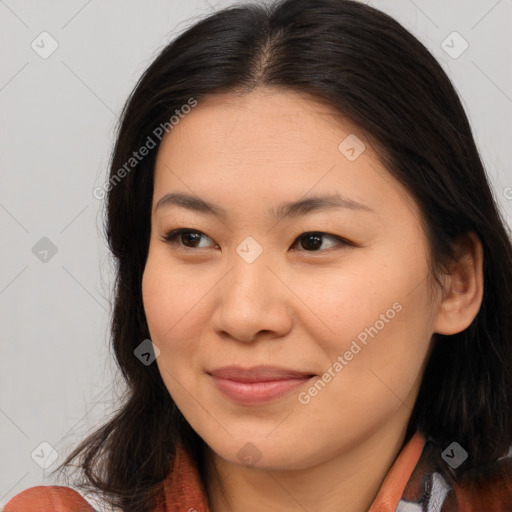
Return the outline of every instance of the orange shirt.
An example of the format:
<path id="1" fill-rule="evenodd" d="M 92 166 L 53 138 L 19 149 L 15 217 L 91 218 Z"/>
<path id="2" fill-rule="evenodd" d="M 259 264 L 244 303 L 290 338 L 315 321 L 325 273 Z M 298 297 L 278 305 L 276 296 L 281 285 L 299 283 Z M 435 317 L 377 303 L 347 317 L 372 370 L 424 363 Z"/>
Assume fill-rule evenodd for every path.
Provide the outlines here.
<path id="1" fill-rule="evenodd" d="M 487 477 L 477 485 L 461 487 L 447 483 L 437 470 L 439 463 L 445 463 L 440 457 L 442 450 L 432 439 L 427 441 L 418 431 L 406 444 L 391 467 L 373 503 L 368 512 L 471 512 L 512 512 L 512 450 L 487 472 Z M 164 482 L 165 502 L 153 512 L 208 512 L 207 497 L 197 469 L 191 456 L 182 446 L 178 446 L 171 471 Z M 23 491 L 10 500 L 4 508 L 4 512 L 94 512 L 100 510 L 94 508 L 76 491 L 68 487 L 58 486 L 36 486 Z"/>

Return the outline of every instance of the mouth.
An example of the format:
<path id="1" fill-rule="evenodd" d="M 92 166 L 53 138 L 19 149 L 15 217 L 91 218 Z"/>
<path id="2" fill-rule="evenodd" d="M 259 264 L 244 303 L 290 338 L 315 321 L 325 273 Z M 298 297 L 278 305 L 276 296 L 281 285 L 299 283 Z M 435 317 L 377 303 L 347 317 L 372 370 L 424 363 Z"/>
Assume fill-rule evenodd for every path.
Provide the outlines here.
<path id="1" fill-rule="evenodd" d="M 233 402 L 245 405 L 254 405 L 266 403 L 280 398 L 301 386 L 317 375 L 310 373 L 281 367 L 261 366 L 246 368 L 235 366 L 226 366 L 211 371 L 207 371 L 217 390 Z"/>

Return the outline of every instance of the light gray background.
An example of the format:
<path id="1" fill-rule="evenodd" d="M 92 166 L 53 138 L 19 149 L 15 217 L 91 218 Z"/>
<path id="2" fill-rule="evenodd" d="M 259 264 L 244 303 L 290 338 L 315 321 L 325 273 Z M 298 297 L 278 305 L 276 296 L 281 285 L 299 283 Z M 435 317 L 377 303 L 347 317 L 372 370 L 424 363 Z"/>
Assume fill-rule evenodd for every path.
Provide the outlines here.
<path id="1" fill-rule="evenodd" d="M 102 233 L 103 202 L 92 196 L 94 187 L 104 185 L 117 115 L 138 77 L 163 45 L 174 35 L 208 13 L 234 3 L 230 1 L 198 0 L 103 1 L 97 0 L 0 0 L 0 34 L 1 46 L 0 95 L 1 120 L 0 155 L 0 314 L 1 338 L 0 355 L 0 507 L 18 492 L 34 485 L 56 483 L 47 476 L 81 439 L 104 419 L 122 388 L 107 344 L 112 269 Z M 511 131 L 512 121 L 512 0 L 481 0 L 463 3 L 457 0 L 375 0 L 369 3 L 394 16 L 432 51 L 452 79 L 463 100 L 496 195 L 509 225 L 512 211 Z M 455 30 L 470 44 L 464 53 L 454 60 L 440 45 Z M 57 253 L 43 263 L 32 251 L 33 246 L 45 236 L 57 246 Z M 32 41 L 48 50 L 49 40 L 40 43 L 43 30 L 58 42 L 58 49 L 45 60 L 31 48 Z M 43 442 L 50 443 L 60 457 L 45 471 L 30 456 L 43 461 L 51 451 Z M 457 50 L 461 41 L 448 42 Z"/>

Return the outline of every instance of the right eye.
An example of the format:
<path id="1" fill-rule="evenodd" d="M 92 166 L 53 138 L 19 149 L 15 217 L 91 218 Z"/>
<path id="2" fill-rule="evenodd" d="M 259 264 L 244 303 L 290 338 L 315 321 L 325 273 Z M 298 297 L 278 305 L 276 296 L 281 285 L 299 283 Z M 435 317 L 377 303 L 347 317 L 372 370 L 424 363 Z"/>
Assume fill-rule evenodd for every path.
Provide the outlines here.
<path id="1" fill-rule="evenodd" d="M 189 249 L 202 248 L 195 245 L 200 241 L 201 237 L 209 238 L 203 233 L 199 231 L 185 228 L 178 228 L 180 229 L 175 229 L 168 232 L 163 236 L 162 241 L 172 246 L 177 246 L 181 249 Z M 190 246 L 186 244 L 191 244 Z"/>

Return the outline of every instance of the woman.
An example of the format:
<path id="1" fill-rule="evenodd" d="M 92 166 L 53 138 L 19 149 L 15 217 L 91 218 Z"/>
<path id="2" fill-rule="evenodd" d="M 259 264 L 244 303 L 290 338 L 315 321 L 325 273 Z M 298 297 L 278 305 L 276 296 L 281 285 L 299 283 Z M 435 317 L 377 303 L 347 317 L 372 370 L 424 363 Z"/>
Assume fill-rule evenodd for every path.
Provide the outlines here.
<path id="1" fill-rule="evenodd" d="M 465 113 L 449 79 L 425 47 L 392 18 L 362 3 L 348 0 L 284 0 L 270 7 L 248 5 L 224 9 L 195 24 L 163 50 L 140 79 L 124 110 L 107 185 L 107 239 L 118 264 L 112 332 L 114 351 L 128 386 L 126 399 L 116 416 L 85 440 L 62 465 L 61 471 L 79 457 L 85 480 L 73 487 L 42 486 L 26 490 L 7 503 L 6 512 L 119 509 L 130 512 L 299 510 L 369 512 L 497 512 L 512 511 L 511 434 L 512 246 L 494 199 Z"/>

